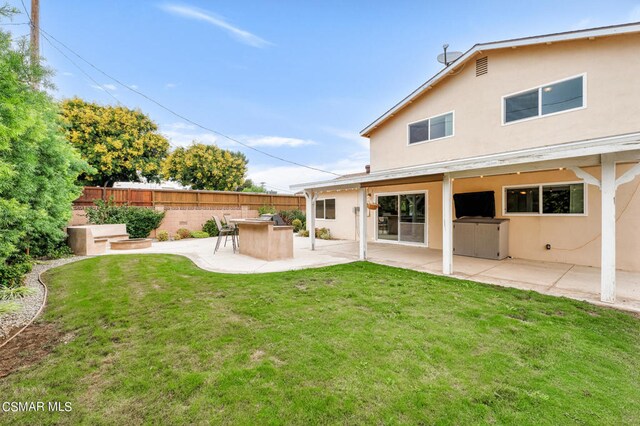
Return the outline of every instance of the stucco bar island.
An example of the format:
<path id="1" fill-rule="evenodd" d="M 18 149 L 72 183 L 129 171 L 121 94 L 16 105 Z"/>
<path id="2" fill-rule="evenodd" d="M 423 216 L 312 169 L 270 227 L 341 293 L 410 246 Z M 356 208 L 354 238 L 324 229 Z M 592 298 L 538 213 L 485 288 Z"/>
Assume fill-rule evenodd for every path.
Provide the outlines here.
<path id="1" fill-rule="evenodd" d="M 241 219 L 234 221 L 239 228 L 240 253 L 249 256 L 269 261 L 287 259 L 293 258 L 293 226 L 278 226 L 272 221 L 252 219 Z"/>

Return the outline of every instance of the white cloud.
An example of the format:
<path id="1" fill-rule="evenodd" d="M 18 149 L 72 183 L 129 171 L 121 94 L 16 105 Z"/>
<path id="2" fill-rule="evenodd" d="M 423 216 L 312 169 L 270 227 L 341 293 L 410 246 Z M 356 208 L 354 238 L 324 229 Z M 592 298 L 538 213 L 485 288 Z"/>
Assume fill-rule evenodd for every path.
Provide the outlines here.
<path id="1" fill-rule="evenodd" d="M 214 134 L 198 130 L 196 126 L 180 122 L 160 125 L 160 132 L 171 141 L 172 146 L 177 147 L 184 147 L 190 145 L 195 141 L 206 144 L 214 144 L 220 146 L 218 137 Z"/>
<path id="2" fill-rule="evenodd" d="M 264 136 L 260 135 L 258 136 L 238 136 L 235 138 L 250 146 L 255 147 L 295 147 L 313 145 L 317 144 L 314 140 L 275 136 Z"/>
<path id="3" fill-rule="evenodd" d="M 354 142 L 362 148 L 369 150 L 369 139 L 362 137 L 356 132 L 340 129 L 332 127 L 323 127 L 323 130 L 327 133 L 342 139 Z"/>
<path id="4" fill-rule="evenodd" d="M 337 176 L 299 166 L 291 165 L 261 165 L 254 166 L 249 162 L 248 178 L 256 183 L 265 182 L 268 189 L 273 188 L 277 188 L 285 190 L 289 190 L 290 185 L 309 182 L 335 179 Z M 368 162 L 368 157 L 365 158 L 359 153 L 330 163 L 314 164 L 308 164 L 308 165 L 319 169 L 333 172 L 341 175 L 353 173 L 364 172 L 364 167 Z"/>
<path id="5" fill-rule="evenodd" d="M 90 86 L 97 90 L 104 91 L 116 91 L 118 87 L 113 84 L 100 84 L 102 85 L 91 84 Z"/>
<path id="6" fill-rule="evenodd" d="M 70 72 L 65 71 L 61 73 L 61 75 L 69 77 L 74 76 L 74 74 Z"/>
<path id="7" fill-rule="evenodd" d="M 139 86 L 134 84 L 132 84 L 128 86 L 130 87 L 130 88 L 135 90 L 139 88 Z"/>
<path id="8" fill-rule="evenodd" d="M 570 28 L 573 31 L 588 28 L 594 26 L 594 23 L 592 18 L 588 17 L 580 20 L 574 23 Z"/>
<path id="9" fill-rule="evenodd" d="M 629 20 L 632 22 L 636 22 L 640 21 L 640 4 L 638 4 L 632 9 L 629 15 Z"/>
<path id="10" fill-rule="evenodd" d="M 172 89 L 176 87 L 178 85 L 174 83 L 166 83 L 165 86 L 165 88 L 170 89 Z"/>
<path id="11" fill-rule="evenodd" d="M 255 47 L 264 47 L 271 44 L 271 43 L 247 31 L 232 25 L 223 19 L 207 11 L 194 7 L 171 4 L 166 4 L 159 7 L 171 14 L 187 18 L 206 22 L 223 30 L 242 43 Z"/>

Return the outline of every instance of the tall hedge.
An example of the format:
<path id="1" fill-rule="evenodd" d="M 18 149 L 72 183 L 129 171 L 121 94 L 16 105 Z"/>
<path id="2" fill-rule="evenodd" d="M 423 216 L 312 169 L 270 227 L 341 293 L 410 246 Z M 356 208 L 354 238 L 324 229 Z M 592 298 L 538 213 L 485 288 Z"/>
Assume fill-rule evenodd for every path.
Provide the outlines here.
<path id="1" fill-rule="evenodd" d="M 29 255 L 42 256 L 55 249 L 66 237 L 62 230 L 71 217 L 71 202 L 82 192 L 75 184 L 78 175 L 89 168 L 63 136 L 58 106 L 46 92 L 35 88 L 36 81 L 44 88 L 47 71 L 36 64 L 30 64 L 27 49 L 13 46 L 10 34 L 0 30 L 0 286 L 13 286 L 19 284 L 22 276 L 28 268 Z M 0 6 L 0 22 L 14 12 L 8 6 Z"/>
<path id="2" fill-rule="evenodd" d="M 87 220 L 93 224 L 125 224 L 128 232 L 131 238 L 147 238 L 153 230 L 157 229 L 165 215 L 165 212 L 159 212 L 153 209 L 143 207 L 121 206 L 116 206 L 111 202 L 105 202 L 101 200 L 96 200 L 96 208 L 89 208 L 85 209 Z"/>

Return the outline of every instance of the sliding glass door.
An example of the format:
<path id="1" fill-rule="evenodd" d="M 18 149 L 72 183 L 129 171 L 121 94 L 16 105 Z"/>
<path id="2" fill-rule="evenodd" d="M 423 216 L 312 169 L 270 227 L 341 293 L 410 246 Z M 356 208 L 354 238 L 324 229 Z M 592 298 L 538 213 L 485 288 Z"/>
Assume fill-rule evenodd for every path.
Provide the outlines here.
<path id="1" fill-rule="evenodd" d="M 426 193 L 420 193 L 392 194 L 379 195 L 377 199 L 378 206 L 377 215 L 377 239 L 385 241 L 393 241 L 420 244 L 425 244 L 426 240 Z"/>

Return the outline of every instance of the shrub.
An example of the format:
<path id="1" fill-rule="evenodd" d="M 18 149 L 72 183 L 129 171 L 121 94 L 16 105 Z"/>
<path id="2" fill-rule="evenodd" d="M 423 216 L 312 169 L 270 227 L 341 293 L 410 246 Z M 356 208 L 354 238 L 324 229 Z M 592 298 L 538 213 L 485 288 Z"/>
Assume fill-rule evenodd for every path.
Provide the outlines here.
<path id="1" fill-rule="evenodd" d="M 156 236 L 158 241 L 162 242 L 164 241 L 168 241 L 169 239 L 169 232 L 165 230 L 161 230 L 157 232 Z"/>
<path id="2" fill-rule="evenodd" d="M 325 232 L 320 233 L 319 238 L 324 240 L 328 240 L 332 239 L 331 235 L 329 230 L 325 230 L 327 231 Z"/>
<path id="3" fill-rule="evenodd" d="M 309 231 L 305 229 L 303 229 L 298 232 L 298 234 L 299 236 L 304 237 L 309 237 Z"/>
<path id="4" fill-rule="evenodd" d="M 214 219 L 213 218 L 205 222 L 205 223 L 202 228 L 202 231 L 208 233 L 210 237 L 214 237 L 218 236 L 219 231 L 216 223 Z"/>
<path id="5" fill-rule="evenodd" d="M 180 234 L 176 234 L 173 236 L 173 240 L 176 241 L 181 240 L 182 238 Z"/>
<path id="6" fill-rule="evenodd" d="M 191 236 L 191 231 L 185 228 L 181 228 L 176 231 L 176 232 L 181 238 L 182 239 L 190 238 Z"/>
<path id="7" fill-rule="evenodd" d="M 191 237 L 194 238 L 209 238 L 209 234 L 207 232 L 203 231 L 194 231 L 191 233 Z"/>
<path id="8" fill-rule="evenodd" d="M 0 263 L 0 287 L 17 287 L 23 284 L 25 275 L 31 271 L 32 264 L 29 256 L 22 254 L 9 257 L 4 263 Z"/>
<path id="9" fill-rule="evenodd" d="M 0 317 L 4 316 L 5 315 L 17 312 L 20 310 L 20 305 L 17 303 L 13 301 L 7 301 L 9 302 L 4 302 L 0 303 Z"/>
<path id="10" fill-rule="evenodd" d="M 274 206 L 269 206 L 265 205 L 258 208 L 258 211 L 260 215 L 265 214 L 275 214 L 276 212 L 276 210 Z"/>
<path id="11" fill-rule="evenodd" d="M 278 211 L 278 214 L 283 220 L 287 225 L 293 225 L 293 221 L 297 219 L 304 225 L 306 220 L 305 213 L 300 210 L 294 209 L 296 210 L 282 210 Z"/>
<path id="12" fill-rule="evenodd" d="M 94 224 L 120 224 L 124 223 L 131 238 L 147 238 L 152 230 L 156 229 L 160 224 L 165 215 L 165 212 L 159 212 L 153 209 L 142 207 L 120 206 L 116 206 L 112 200 L 105 202 L 101 200 L 95 200 L 96 207 L 84 209 L 89 223 Z"/>
<path id="13" fill-rule="evenodd" d="M 302 221 L 299 219 L 295 219 L 293 220 L 292 220 L 291 224 L 294 228 L 294 232 L 298 232 L 302 227 Z"/>
<path id="14" fill-rule="evenodd" d="M 0 300 L 12 300 L 22 298 L 34 294 L 35 290 L 31 288 L 23 286 L 18 287 L 6 288 L 0 289 Z"/>

